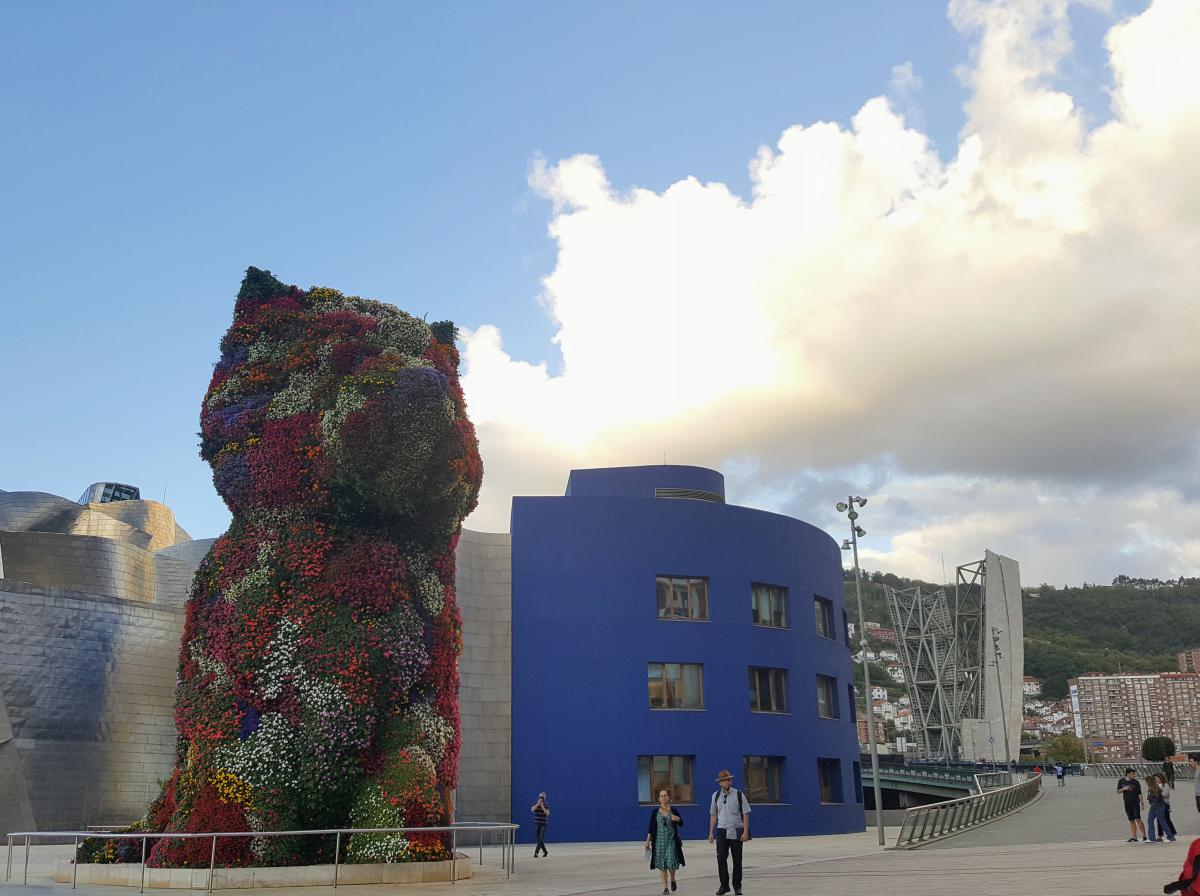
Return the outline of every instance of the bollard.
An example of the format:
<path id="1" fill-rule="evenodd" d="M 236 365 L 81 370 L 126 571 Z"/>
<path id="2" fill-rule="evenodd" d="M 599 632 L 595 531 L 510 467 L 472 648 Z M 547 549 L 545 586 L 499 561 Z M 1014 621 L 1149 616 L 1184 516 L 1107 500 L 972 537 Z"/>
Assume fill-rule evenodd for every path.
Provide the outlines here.
<path id="1" fill-rule="evenodd" d="M 340 844 L 341 832 L 338 830 L 336 837 L 335 845 L 334 868 L 333 888 L 336 890 L 338 885 L 338 864 L 340 856 Z"/>

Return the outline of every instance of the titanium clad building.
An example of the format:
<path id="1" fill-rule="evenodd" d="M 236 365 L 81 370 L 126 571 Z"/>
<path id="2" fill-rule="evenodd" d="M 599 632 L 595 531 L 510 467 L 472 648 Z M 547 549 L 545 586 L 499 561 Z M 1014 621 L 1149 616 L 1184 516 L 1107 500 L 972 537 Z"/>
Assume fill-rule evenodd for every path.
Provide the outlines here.
<path id="1" fill-rule="evenodd" d="M 684 816 L 688 838 L 706 833 L 708 802 L 718 770 L 728 767 L 753 804 L 752 829 L 755 836 L 850 832 L 864 829 L 850 654 L 843 601 L 841 553 L 832 537 L 799 519 L 725 504 L 723 476 L 714 470 L 668 465 L 572 471 L 564 497 L 516 497 L 512 509 L 512 811 L 519 822 L 539 791 L 548 791 L 555 841 L 614 841 L 639 836 L 658 789 L 667 788 Z"/>
<path id="2" fill-rule="evenodd" d="M 137 488 L 116 483 L 99 483 L 86 490 L 81 503 L 41 492 L 0 492 L 0 831 L 72 829 L 85 824 L 129 823 L 139 817 L 157 791 L 157 780 L 170 773 L 175 745 L 173 702 L 183 610 L 191 578 L 213 540 L 191 540 L 165 504 L 137 499 Z"/>

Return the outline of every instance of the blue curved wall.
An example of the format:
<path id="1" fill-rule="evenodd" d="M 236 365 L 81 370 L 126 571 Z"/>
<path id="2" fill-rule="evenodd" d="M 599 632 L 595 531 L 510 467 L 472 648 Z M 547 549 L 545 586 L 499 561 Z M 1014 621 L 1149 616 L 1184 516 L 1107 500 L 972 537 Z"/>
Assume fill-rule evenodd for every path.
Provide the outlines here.
<path id="1" fill-rule="evenodd" d="M 838 544 L 821 530 L 790 517 L 708 501 L 653 497 L 655 488 L 688 488 L 724 494 L 721 474 L 693 467 L 655 466 L 574 471 L 567 497 L 516 497 L 512 509 L 512 808 L 526 838 L 533 834 L 526 811 L 541 790 L 549 792 L 552 841 L 628 840 L 643 837 L 647 810 L 637 799 L 637 756 L 658 754 L 694 756 L 695 804 L 682 806 L 686 838 L 706 834 L 708 801 L 718 769 L 731 768 L 741 788 L 743 755 L 784 756 L 781 804 L 755 805 L 751 825 L 755 837 L 861 831 L 865 822 L 857 776 L 858 746 L 850 698 L 851 660 L 844 630 L 841 560 Z M 704 664 L 704 710 L 650 710 L 647 692 L 647 663 L 660 661 Z M 709 622 L 658 620 L 655 585 L 658 574 L 708 577 Z M 750 665 L 788 669 L 788 714 L 752 713 L 748 689 Z M 780 631 L 752 624 L 750 587 L 754 581 L 787 587 L 789 628 Z M 840 759 L 842 803 L 824 805 L 819 797 L 817 758 Z M 840 719 L 818 718 L 816 675 L 835 677 Z M 832 600 L 835 639 L 818 638 L 812 605 L 815 594 Z"/>

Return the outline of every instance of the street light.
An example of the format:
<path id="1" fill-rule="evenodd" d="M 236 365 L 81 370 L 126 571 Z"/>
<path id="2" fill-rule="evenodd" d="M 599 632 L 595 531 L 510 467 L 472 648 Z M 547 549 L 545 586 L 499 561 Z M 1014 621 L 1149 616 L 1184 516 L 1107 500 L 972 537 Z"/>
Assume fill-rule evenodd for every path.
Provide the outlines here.
<path id="1" fill-rule="evenodd" d="M 1004 631 L 1000 628 L 992 627 L 991 631 L 994 653 L 994 660 L 992 664 L 996 671 L 996 678 L 1000 707 L 1006 769 L 1011 768 L 1007 720 L 1004 706 L 1003 689 L 1000 677 L 1000 661 L 1002 654 L 999 646 L 1000 636 Z"/>
<path id="2" fill-rule="evenodd" d="M 871 760 L 878 845 L 885 846 L 885 839 L 880 778 L 878 748 L 876 739 L 867 651 L 868 646 L 864 621 L 861 586 L 861 575 L 856 541 L 867 533 L 855 522 L 859 515 L 854 506 L 865 507 L 867 499 L 851 495 L 846 502 L 839 502 L 836 506 L 839 513 L 848 513 L 851 537 L 843 541 L 842 550 L 852 550 L 855 576 L 860 642 L 860 658 L 863 670 L 865 714 Z"/>

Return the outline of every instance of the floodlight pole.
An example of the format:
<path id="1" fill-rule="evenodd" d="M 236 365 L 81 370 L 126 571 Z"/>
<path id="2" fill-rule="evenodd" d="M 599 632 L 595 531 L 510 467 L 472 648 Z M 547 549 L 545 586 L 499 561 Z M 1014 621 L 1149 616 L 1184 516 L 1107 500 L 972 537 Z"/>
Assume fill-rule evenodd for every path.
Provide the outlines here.
<path id="1" fill-rule="evenodd" d="M 860 528 L 855 522 L 858 517 L 858 513 L 855 507 L 865 505 L 866 501 L 862 497 L 849 496 L 845 505 L 849 520 L 855 577 L 860 645 L 860 656 L 863 672 L 868 740 L 871 762 L 877 833 L 879 846 L 885 846 L 885 836 L 880 779 L 878 746 L 876 741 L 869 669 L 867 657 L 867 644 L 861 588 L 861 574 L 857 546 L 857 539 Z M 844 509 L 839 505 L 839 510 Z"/>
<path id="2" fill-rule="evenodd" d="M 1004 740 L 1004 752 L 1006 769 L 1011 769 L 1011 760 L 1008 737 L 1007 720 L 1005 711 L 1002 684 L 1000 678 L 1001 670 L 1000 661 L 1002 657 L 999 645 L 1001 630 L 993 626 L 991 631 L 994 653 L 994 666 L 996 670 L 996 678 L 1001 715 L 1002 729 Z"/>

